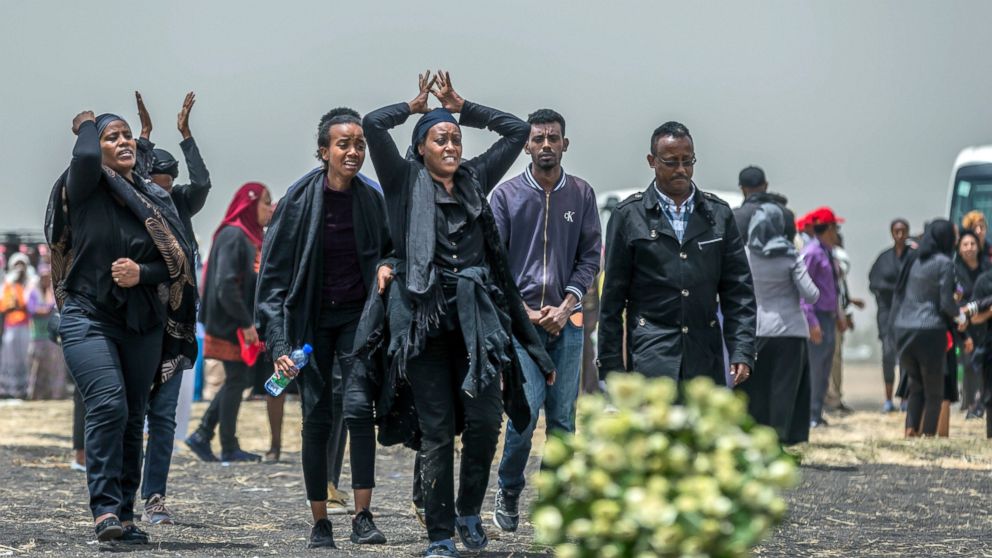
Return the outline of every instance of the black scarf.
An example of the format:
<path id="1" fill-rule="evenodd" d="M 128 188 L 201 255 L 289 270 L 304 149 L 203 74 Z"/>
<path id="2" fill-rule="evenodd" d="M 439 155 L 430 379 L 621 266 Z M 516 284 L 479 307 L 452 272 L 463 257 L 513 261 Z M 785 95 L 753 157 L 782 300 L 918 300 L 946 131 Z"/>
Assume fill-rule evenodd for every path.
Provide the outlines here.
<path id="1" fill-rule="evenodd" d="M 198 350 L 195 335 L 196 308 L 198 295 L 194 278 L 192 247 L 184 232 L 184 227 L 168 193 L 135 174 L 137 183 L 133 186 L 114 171 L 104 165 L 102 180 L 111 193 L 125 205 L 142 223 L 165 261 L 169 274 L 169 282 L 159 287 L 167 290 L 162 299 L 167 300 L 165 330 L 160 367 L 155 382 L 160 384 L 191 366 L 196 359 Z M 69 221 L 68 202 L 65 189 L 68 171 L 62 174 L 53 187 L 46 213 L 45 228 L 46 238 L 51 248 L 52 262 L 52 277 L 58 305 L 61 310 L 66 294 L 64 282 L 74 263 L 74 252 L 72 242 L 72 227 Z M 127 297 L 122 288 L 115 287 L 115 297 Z"/>

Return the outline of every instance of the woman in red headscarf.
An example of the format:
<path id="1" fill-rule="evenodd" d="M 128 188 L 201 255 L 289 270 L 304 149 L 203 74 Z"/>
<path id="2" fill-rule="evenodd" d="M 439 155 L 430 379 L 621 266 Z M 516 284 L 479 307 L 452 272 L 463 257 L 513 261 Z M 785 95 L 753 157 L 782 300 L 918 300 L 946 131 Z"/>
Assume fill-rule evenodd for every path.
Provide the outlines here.
<path id="1" fill-rule="evenodd" d="M 204 357 L 222 360 L 225 372 L 225 381 L 204 415 L 198 428 L 186 441 L 191 450 L 204 461 L 218 461 L 209 444 L 219 422 L 222 461 L 261 461 L 260 456 L 241 450 L 236 435 L 236 424 L 243 391 L 252 384 L 252 367 L 242 358 L 241 343 L 251 347 L 259 341 L 253 318 L 255 288 L 264 229 L 271 219 L 273 211 L 271 195 L 264 185 L 253 181 L 243 185 L 236 193 L 221 224 L 215 233 L 204 275 L 200 320 L 205 326 Z"/>

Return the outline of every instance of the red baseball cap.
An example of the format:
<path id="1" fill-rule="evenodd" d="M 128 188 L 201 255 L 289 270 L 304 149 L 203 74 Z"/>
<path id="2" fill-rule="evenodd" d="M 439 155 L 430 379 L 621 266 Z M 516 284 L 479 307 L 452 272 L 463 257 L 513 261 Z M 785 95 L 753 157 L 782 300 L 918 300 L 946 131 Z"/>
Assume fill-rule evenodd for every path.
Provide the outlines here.
<path id="1" fill-rule="evenodd" d="M 816 209 L 809 213 L 806 217 L 814 225 L 843 224 L 845 220 L 836 216 L 836 214 L 828 207 L 824 206 Z"/>

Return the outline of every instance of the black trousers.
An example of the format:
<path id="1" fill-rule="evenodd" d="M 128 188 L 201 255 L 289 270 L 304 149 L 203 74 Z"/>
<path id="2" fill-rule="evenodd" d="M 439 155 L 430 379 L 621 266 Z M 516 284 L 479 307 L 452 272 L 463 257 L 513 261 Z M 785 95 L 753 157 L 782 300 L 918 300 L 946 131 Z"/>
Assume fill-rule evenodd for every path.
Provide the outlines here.
<path id="1" fill-rule="evenodd" d="M 68 368 L 82 396 L 85 408 L 85 445 L 88 489 L 90 494 L 90 508 L 94 518 L 112 512 L 122 521 L 133 520 L 135 497 L 141 478 L 143 422 L 150 389 L 160 363 L 163 335 L 162 325 L 141 334 L 128 331 L 122 327 L 94 320 L 70 299 L 63 307 L 60 329 L 63 351 Z"/>
<path id="2" fill-rule="evenodd" d="M 218 425 L 222 452 L 222 456 L 237 451 L 240 447 L 237 436 L 237 422 L 244 391 L 251 386 L 255 375 L 254 366 L 250 367 L 242 361 L 222 361 L 225 373 L 224 383 L 211 402 L 201 420 L 198 431 L 206 440 L 211 440 Z"/>
<path id="3" fill-rule="evenodd" d="M 460 389 L 468 370 L 468 356 L 460 330 L 452 330 L 428 338 L 424 352 L 407 363 L 407 375 L 411 384 L 423 437 L 420 455 L 422 496 L 426 510 L 426 521 L 429 539 L 435 541 L 452 538 L 455 532 L 455 517 L 479 515 L 488 486 L 490 471 L 500 432 L 503 411 L 499 382 L 495 381 L 474 399 Z M 457 502 L 454 495 L 454 439 L 459 421 L 463 420 L 460 478 Z"/>
<path id="4" fill-rule="evenodd" d="M 83 400 L 81 391 L 77 385 L 73 392 L 73 412 L 72 435 L 72 440 L 73 450 L 79 450 L 84 449 L 85 445 L 84 439 L 85 435 L 85 405 Z"/>
<path id="5" fill-rule="evenodd" d="M 897 344 L 894 334 L 887 332 L 881 336 L 882 354 L 882 364 L 883 380 L 885 384 L 895 384 L 895 371 L 898 360 L 898 355 Z"/>
<path id="6" fill-rule="evenodd" d="M 758 423 L 775 428 L 782 443 L 789 445 L 807 441 L 809 436 L 809 414 L 811 393 L 809 360 L 807 352 L 807 339 L 799 337 L 757 337 L 757 357 L 754 370 L 750 378 L 740 386 L 749 398 L 748 411 Z"/>
<path id="7" fill-rule="evenodd" d="M 348 431 L 345 426 L 344 415 L 343 395 L 345 390 L 343 371 L 339 361 L 335 361 L 331 375 L 334 414 L 332 429 L 327 447 L 327 471 L 329 482 L 339 488 L 340 477 L 342 470 L 345 449 L 348 435 Z"/>
<path id="8" fill-rule="evenodd" d="M 299 382 L 315 385 L 317 370 L 329 371 L 320 377 L 323 385 L 319 392 L 309 386 L 301 385 L 300 394 L 304 411 L 302 435 L 302 456 L 305 485 L 308 499 L 312 501 L 326 501 L 328 497 L 329 463 L 329 445 L 335 424 L 335 417 L 343 412 L 335 409 L 335 399 L 340 406 L 341 394 L 335 396 L 332 373 L 335 363 L 340 366 L 343 378 L 350 376 L 353 360 L 352 355 L 355 335 L 362 308 L 360 303 L 346 306 L 338 306 L 326 303 L 321 308 L 315 348 L 313 356 L 317 368 L 308 368 L 299 377 Z M 352 469 L 354 488 L 371 488 L 375 483 L 368 478 L 374 479 L 374 433 L 370 453 L 365 445 L 360 456 L 353 456 Z M 319 393 L 316 401 L 311 403 L 308 399 L 314 393 Z M 353 441 L 352 453 L 356 454 Z M 355 457 L 359 457 L 360 463 L 356 463 Z"/>
<path id="9" fill-rule="evenodd" d="M 946 332 L 942 330 L 919 330 L 908 332 L 903 332 L 900 336 L 902 348 L 900 355 L 900 365 L 908 380 L 908 403 L 906 427 L 918 431 L 923 435 L 932 436 L 936 435 L 941 405 L 944 395 L 946 355 Z"/>

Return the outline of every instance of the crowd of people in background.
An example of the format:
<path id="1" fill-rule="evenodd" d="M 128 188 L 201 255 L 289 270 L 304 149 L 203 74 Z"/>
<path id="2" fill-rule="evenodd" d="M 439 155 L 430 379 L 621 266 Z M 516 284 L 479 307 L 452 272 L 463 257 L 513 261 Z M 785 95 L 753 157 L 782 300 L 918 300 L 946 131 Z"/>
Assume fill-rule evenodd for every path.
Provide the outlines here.
<path id="1" fill-rule="evenodd" d="M 0 302 L 4 327 L 0 357 L 0 397 L 59 398 L 74 384 L 73 466 L 86 472 L 97 540 L 145 545 L 150 537 L 135 524 L 138 488 L 148 524 L 172 523 L 165 493 L 174 443 L 179 438 L 203 462 L 279 461 L 285 393 L 265 393 L 265 379 L 289 380 L 301 403 L 305 492 L 313 519 L 309 548 L 336 546 L 329 515 L 352 511 L 352 543 L 386 544 L 371 512 L 377 444 L 403 444 L 416 452 L 410 500 L 429 538 L 425 557 L 459 556 L 454 540 L 473 551 L 489 544 L 481 513 L 505 416 L 493 521 L 503 532 L 517 530 L 532 436 L 543 411 L 548 432 L 573 432 L 578 392 L 598 384 L 583 377 L 583 359 L 591 351 L 583 300 L 599 302 L 598 378 L 625 371 L 684 381 L 700 375 L 747 394 L 754 420 L 773 427 L 786 446 L 806 442 L 812 429 L 829 426 L 825 414 L 851 412 L 843 397 L 843 339 L 854 326 L 852 311 L 866 305 L 847 288 L 852 269 L 839 231 L 844 220 L 825 205 L 797 217 L 782 194 L 772 193 L 763 169 L 748 165 L 737 178 L 745 201 L 736 209 L 693 182 L 697 149 L 686 125 L 668 121 L 653 131 L 646 160 L 653 177 L 645 189 L 616 205 L 603 235 L 593 186 L 562 168 L 569 145 L 564 116 L 551 109 L 536 110 L 526 120 L 461 98 L 446 72 L 424 73 L 414 100 L 382 107 L 364 116 L 349 108 L 331 109 L 317 123 L 317 167 L 300 178 L 277 204 L 264 184 L 249 181 L 235 192 L 202 264 L 192 222 L 207 201 L 212 181 L 188 125 L 196 96 L 188 93 L 176 120 L 190 183 L 176 186 L 180 162 L 150 141 L 153 121 L 136 93 L 141 131 L 136 139 L 124 117 L 83 111 L 72 121 L 76 142 L 68 169 L 55 184 L 45 221 L 50 251 L 10 256 Z M 892 246 L 880 255 L 868 274 L 882 347 L 883 412 L 906 411 L 906 436 L 947 435 L 951 403 L 958 401 L 957 368 L 965 369 L 960 401 L 968 417 L 986 416 L 992 438 L 992 352 L 986 322 L 992 315 L 992 258 L 983 214 L 972 211 L 959 226 L 936 218 L 915 238 L 906 219 L 891 221 Z M 224 380 L 194 431 L 186 437 L 188 410 L 176 412 L 197 353 L 222 363 Z M 242 450 L 237 437 L 238 409 L 247 390 L 266 398 L 272 443 L 265 456 Z M 463 157 L 461 128 L 488 128 L 501 137 L 475 158 Z M 339 486 L 347 436 L 350 440 L 352 508 Z M 420 114 L 408 146 L 398 147 L 390 130 Z M 503 180 L 521 150 L 531 159 L 523 173 Z M 455 436 L 461 436 L 460 486 L 455 491 Z M 368 151 L 381 185 L 360 174 Z M 308 365 L 293 359 L 306 344 L 313 346 Z M 219 429 L 220 455 L 211 446 Z"/>

